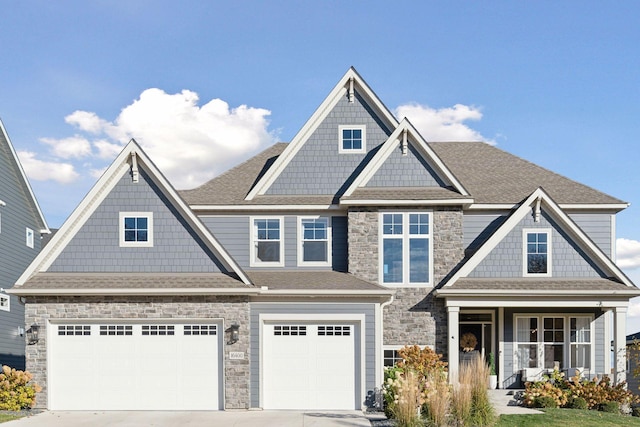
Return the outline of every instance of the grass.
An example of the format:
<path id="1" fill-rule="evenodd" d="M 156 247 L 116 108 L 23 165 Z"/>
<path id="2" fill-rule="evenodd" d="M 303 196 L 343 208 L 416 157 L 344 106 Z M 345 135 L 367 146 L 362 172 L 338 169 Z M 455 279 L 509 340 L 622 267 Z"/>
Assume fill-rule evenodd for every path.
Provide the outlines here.
<path id="1" fill-rule="evenodd" d="M 23 417 L 21 416 L 12 414 L 0 413 L 0 423 L 3 423 L 9 421 L 15 420 Z"/>
<path id="2" fill-rule="evenodd" d="M 543 409 L 544 414 L 510 415 L 501 415 L 495 427 L 537 427 L 541 426 L 550 427 L 604 427 L 631 426 L 640 427 L 640 417 L 634 417 L 589 410 L 563 409 Z"/>

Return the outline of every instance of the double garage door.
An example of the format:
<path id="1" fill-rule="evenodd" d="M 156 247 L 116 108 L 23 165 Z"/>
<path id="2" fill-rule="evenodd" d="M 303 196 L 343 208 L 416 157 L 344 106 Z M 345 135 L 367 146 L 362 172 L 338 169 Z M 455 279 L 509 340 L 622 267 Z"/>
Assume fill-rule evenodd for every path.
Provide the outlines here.
<path id="1" fill-rule="evenodd" d="M 205 322 L 135 323 L 108 322 L 101 323 L 50 324 L 49 336 L 49 407 L 53 410 L 212 410 L 219 409 L 220 381 L 220 328 L 218 324 Z"/>
<path id="2" fill-rule="evenodd" d="M 335 409 L 352 410 L 361 407 L 356 396 L 359 379 L 356 367 L 359 352 L 356 343 L 357 330 L 354 324 L 278 323 L 264 323 L 263 332 L 263 362 L 263 398 L 262 406 L 266 409 Z"/>

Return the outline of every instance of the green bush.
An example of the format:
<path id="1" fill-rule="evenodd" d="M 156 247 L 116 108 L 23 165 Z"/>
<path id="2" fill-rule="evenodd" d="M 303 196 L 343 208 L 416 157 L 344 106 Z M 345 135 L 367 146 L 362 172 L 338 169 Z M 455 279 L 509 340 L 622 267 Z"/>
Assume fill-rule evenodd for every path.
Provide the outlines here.
<path id="1" fill-rule="evenodd" d="M 574 397 L 570 399 L 569 406 L 572 409 L 579 409 L 584 410 L 588 409 L 588 405 L 586 399 L 585 399 L 581 397 Z"/>
<path id="2" fill-rule="evenodd" d="M 604 401 L 606 402 L 602 402 L 599 406 L 599 410 L 603 412 L 612 413 L 619 413 L 620 411 L 620 406 L 619 402 L 613 401 Z"/>
<path id="3" fill-rule="evenodd" d="M 632 410 L 632 416 L 636 417 L 640 417 L 640 407 L 633 407 Z"/>
<path id="4" fill-rule="evenodd" d="M 535 399 L 535 407 L 542 408 L 557 408 L 558 406 L 556 399 L 550 396 L 540 396 Z"/>
<path id="5" fill-rule="evenodd" d="M 23 409 L 30 408 L 35 402 L 35 396 L 37 392 L 41 391 L 41 387 L 34 383 L 29 384 L 33 376 L 29 372 L 13 369 L 5 365 L 0 374 L 0 410 L 6 410 L 17 411 Z"/>

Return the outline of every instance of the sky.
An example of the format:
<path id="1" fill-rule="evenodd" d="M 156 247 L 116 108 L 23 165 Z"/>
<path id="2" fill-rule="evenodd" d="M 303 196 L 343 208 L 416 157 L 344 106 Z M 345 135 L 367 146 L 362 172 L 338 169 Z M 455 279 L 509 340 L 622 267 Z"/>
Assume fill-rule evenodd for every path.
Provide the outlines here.
<path id="1" fill-rule="evenodd" d="M 633 1 L 440 2 L 430 1 L 181 1 L 0 1 L 4 17 L 0 31 L 0 114 L 50 227 L 59 228 L 124 145 L 134 137 L 177 189 L 193 188 L 278 141 L 290 141 L 351 65 L 355 67 L 384 103 L 398 118 L 406 115 L 428 141 L 481 140 L 630 203 L 617 217 L 617 259 L 627 275 L 640 285 L 640 145 L 640 3 Z M 640 299 L 631 301 L 627 332 L 640 331 Z"/>

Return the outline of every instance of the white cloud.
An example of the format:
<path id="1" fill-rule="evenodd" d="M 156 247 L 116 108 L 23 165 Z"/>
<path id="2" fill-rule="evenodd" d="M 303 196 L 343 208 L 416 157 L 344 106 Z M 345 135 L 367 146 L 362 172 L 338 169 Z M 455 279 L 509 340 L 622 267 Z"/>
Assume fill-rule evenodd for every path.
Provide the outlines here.
<path id="1" fill-rule="evenodd" d="M 75 170 L 73 165 L 69 163 L 47 162 L 36 159 L 36 153 L 25 151 L 21 151 L 17 153 L 21 163 L 26 173 L 30 179 L 41 181 L 52 180 L 64 184 L 68 184 L 76 180 L 80 176 Z"/>
<path id="2" fill-rule="evenodd" d="M 74 136 L 61 139 L 47 138 L 41 138 L 40 141 L 50 146 L 51 146 L 51 152 L 54 156 L 65 159 L 74 158 L 82 158 L 91 155 L 91 147 L 90 143 L 86 138 L 76 135 Z"/>
<path id="3" fill-rule="evenodd" d="M 617 264 L 620 268 L 627 269 L 635 269 L 640 267 L 640 241 L 622 238 L 617 238 L 616 243 Z"/>
<path id="4" fill-rule="evenodd" d="M 98 157 L 102 159 L 106 159 L 111 160 L 115 158 L 119 154 L 123 147 L 121 144 L 113 143 L 105 139 L 101 139 L 93 142 L 94 147 L 98 150 Z"/>
<path id="5" fill-rule="evenodd" d="M 471 120 L 476 121 L 482 119 L 482 114 L 479 108 L 472 106 L 468 106 L 461 104 L 457 104 L 452 107 L 448 108 L 435 109 L 428 106 L 415 103 L 401 105 L 395 109 L 395 113 L 397 117 L 401 119 L 407 117 L 410 121 L 427 141 L 482 141 L 494 145 L 497 143 L 493 140 L 482 136 L 479 132 L 472 129 L 463 122 Z"/>
<path id="6" fill-rule="evenodd" d="M 78 110 L 65 117 L 65 121 L 70 124 L 82 130 L 93 134 L 97 134 L 103 131 L 106 126 L 108 126 L 108 122 L 98 117 L 95 113 Z"/>

